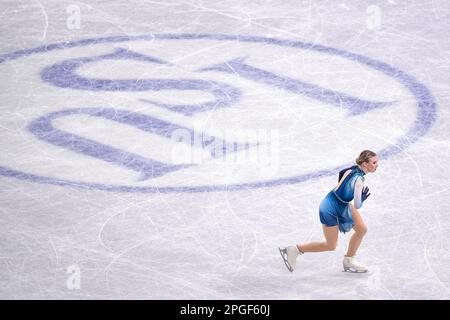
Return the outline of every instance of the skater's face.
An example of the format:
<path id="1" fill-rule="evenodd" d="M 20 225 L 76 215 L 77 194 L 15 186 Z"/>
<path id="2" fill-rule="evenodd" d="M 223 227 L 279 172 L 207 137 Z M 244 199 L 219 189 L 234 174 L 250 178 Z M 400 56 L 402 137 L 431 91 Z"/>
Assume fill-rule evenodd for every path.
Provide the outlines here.
<path id="1" fill-rule="evenodd" d="M 374 157 L 369 158 L 369 160 L 363 164 L 367 171 L 372 173 L 375 172 L 378 166 L 378 156 L 374 156 Z"/>

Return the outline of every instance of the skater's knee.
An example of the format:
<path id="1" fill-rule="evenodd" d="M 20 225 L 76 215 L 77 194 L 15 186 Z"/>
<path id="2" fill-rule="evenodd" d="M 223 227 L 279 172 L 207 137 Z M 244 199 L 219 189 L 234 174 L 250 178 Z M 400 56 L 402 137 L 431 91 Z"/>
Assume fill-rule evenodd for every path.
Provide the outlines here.
<path id="1" fill-rule="evenodd" d="M 368 229 L 366 225 L 360 225 L 355 228 L 355 232 L 361 235 L 365 235 L 367 233 Z"/>
<path id="2" fill-rule="evenodd" d="M 326 247 L 327 251 L 334 251 L 337 247 L 337 243 L 326 243 Z"/>
<path id="3" fill-rule="evenodd" d="M 367 225 L 366 227 L 364 224 L 363 231 L 362 230 L 363 234 L 366 234 L 368 231 Z"/>

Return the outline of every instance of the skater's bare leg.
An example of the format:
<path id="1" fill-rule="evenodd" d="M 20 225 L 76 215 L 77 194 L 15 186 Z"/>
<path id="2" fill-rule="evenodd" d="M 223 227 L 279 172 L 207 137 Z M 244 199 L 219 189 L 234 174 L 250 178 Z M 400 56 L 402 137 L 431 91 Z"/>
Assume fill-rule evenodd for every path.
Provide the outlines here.
<path id="1" fill-rule="evenodd" d="M 356 209 L 350 204 L 352 210 L 352 214 L 354 222 L 354 227 L 353 225 L 354 233 L 349 242 L 349 244 L 346 256 L 349 257 L 354 257 L 360 245 L 363 238 L 367 231 L 367 228 L 360 214 L 357 209 Z"/>
<path id="2" fill-rule="evenodd" d="M 339 228 L 338 226 L 328 227 L 325 225 L 323 225 L 323 231 L 326 241 L 324 242 L 311 242 L 306 244 L 296 245 L 300 252 L 315 252 L 332 251 L 336 248 L 338 240 Z"/>

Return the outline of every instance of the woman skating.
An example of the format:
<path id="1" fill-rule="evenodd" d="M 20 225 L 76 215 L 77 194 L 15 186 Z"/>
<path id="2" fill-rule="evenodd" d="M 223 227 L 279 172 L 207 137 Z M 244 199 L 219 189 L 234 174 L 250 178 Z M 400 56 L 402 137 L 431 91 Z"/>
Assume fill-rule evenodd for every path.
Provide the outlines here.
<path id="1" fill-rule="evenodd" d="M 334 189 L 330 191 L 322 201 L 319 207 L 319 212 L 320 220 L 323 226 L 323 230 L 325 241 L 319 242 L 313 242 L 285 247 L 279 249 L 286 266 L 292 272 L 295 268 L 297 256 L 309 252 L 313 252 L 334 251 L 337 245 L 339 231 L 345 233 L 349 231 L 353 228 L 355 231 L 350 240 L 347 252 L 343 260 L 343 265 L 344 271 L 359 272 L 366 272 L 369 270 L 354 259 L 356 253 L 367 230 L 362 218 L 357 209 L 361 208 L 363 203 L 370 195 L 368 187 L 364 187 L 364 176 L 368 173 L 375 172 L 378 166 L 378 156 L 373 152 L 369 150 L 364 150 L 356 160 L 356 165 L 339 172 L 339 183 Z"/>

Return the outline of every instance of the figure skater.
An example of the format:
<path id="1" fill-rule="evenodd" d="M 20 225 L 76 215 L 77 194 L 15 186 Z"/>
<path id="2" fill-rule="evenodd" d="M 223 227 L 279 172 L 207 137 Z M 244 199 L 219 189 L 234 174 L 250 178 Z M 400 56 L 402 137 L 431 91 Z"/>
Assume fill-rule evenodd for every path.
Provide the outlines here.
<path id="1" fill-rule="evenodd" d="M 283 248 L 279 248 L 282 257 L 288 270 L 292 272 L 295 268 L 297 256 L 309 252 L 313 252 L 334 251 L 337 245 L 339 231 L 345 233 L 350 231 L 352 227 L 355 231 L 350 240 L 347 252 L 343 260 L 343 265 L 344 271 L 347 271 L 360 273 L 369 271 L 366 267 L 359 263 L 354 259 L 357 250 L 367 230 L 362 218 L 357 209 L 360 209 L 363 203 L 370 195 L 368 187 L 364 187 L 364 176 L 370 172 L 375 172 L 378 166 L 378 156 L 372 151 L 364 149 L 356 160 L 356 165 L 349 168 L 344 169 L 339 172 L 338 183 L 336 187 L 327 194 L 320 204 L 319 209 L 320 220 L 323 226 L 323 230 L 325 241 L 321 242 L 312 242 Z"/>

